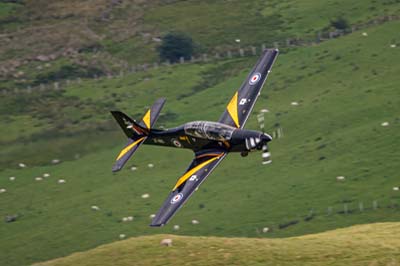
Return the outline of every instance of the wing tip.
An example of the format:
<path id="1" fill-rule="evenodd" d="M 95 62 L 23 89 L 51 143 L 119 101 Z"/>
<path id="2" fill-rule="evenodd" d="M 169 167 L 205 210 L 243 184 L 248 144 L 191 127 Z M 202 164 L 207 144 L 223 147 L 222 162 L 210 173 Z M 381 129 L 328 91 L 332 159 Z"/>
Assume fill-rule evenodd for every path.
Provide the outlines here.
<path id="1" fill-rule="evenodd" d="M 162 227 L 166 224 L 154 224 L 152 223 L 148 226 L 153 227 Z"/>

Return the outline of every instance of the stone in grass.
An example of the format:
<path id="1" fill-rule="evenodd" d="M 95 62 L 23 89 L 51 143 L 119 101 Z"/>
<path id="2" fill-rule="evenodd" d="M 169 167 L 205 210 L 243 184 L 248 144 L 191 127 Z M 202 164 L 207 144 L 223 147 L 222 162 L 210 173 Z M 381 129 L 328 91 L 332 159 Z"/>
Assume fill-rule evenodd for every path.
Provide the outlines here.
<path id="1" fill-rule="evenodd" d="M 19 215 L 7 215 L 5 218 L 5 222 L 7 223 L 14 222 L 17 220 L 18 216 Z"/>

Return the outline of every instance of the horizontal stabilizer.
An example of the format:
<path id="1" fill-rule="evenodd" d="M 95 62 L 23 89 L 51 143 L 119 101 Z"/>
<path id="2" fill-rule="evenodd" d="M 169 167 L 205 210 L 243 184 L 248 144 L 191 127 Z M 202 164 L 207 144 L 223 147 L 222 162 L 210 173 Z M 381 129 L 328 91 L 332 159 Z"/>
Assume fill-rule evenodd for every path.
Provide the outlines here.
<path id="1" fill-rule="evenodd" d="M 129 139 L 128 143 L 125 147 L 120 153 L 117 158 L 112 168 L 112 171 L 115 172 L 121 170 L 122 168 L 125 164 L 130 158 L 140 145 L 141 144 L 144 142 L 147 137 L 142 137 L 136 140 Z"/>
<path id="2" fill-rule="evenodd" d="M 118 123 L 128 138 L 135 139 L 133 140 L 140 138 L 138 137 L 147 136 L 149 131 L 147 128 L 146 128 L 137 123 L 131 118 L 122 112 L 118 111 L 111 111 L 111 113 Z"/>

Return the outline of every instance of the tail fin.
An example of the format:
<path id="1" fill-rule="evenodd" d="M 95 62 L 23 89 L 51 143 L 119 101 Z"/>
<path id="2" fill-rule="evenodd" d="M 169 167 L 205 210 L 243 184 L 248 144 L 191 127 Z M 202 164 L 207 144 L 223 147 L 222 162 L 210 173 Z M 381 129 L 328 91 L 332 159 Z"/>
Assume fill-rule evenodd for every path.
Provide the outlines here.
<path id="1" fill-rule="evenodd" d="M 151 108 L 147 111 L 142 120 L 138 123 L 134 120 L 125 114 L 119 111 L 111 111 L 111 113 L 118 123 L 128 138 L 128 143 L 118 156 L 112 170 L 114 172 L 121 170 L 125 164 L 137 149 L 146 139 L 152 127 L 155 123 L 165 102 L 165 98 L 161 98 L 156 101 Z"/>
<path id="2" fill-rule="evenodd" d="M 165 98 L 161 98 L 157 100 L 146 113 L 143 118 L 139 125 L 141 125 L 149 130 L 152 128 L 159 116 L 161 110 L 165 103 L 166 99 Z"/>

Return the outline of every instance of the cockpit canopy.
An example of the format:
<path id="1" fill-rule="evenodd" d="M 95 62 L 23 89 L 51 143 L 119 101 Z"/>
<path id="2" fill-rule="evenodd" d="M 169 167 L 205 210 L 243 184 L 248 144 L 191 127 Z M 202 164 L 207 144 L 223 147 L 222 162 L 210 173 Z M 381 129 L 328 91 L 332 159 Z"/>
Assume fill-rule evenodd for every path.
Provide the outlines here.
<path id="1" fill-rule="evenodd" d="M 186 134 L 195 137 L 220 141 L 230 140 L 233 132 L 236 128 L 220 123 L 216 122 L 200 121 L 195 121 L 193 122 L 189 122 L 184 125 L 184 130 Z"/>

